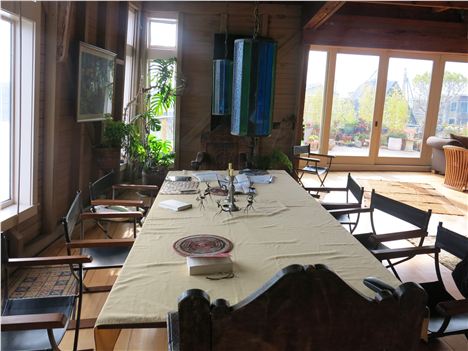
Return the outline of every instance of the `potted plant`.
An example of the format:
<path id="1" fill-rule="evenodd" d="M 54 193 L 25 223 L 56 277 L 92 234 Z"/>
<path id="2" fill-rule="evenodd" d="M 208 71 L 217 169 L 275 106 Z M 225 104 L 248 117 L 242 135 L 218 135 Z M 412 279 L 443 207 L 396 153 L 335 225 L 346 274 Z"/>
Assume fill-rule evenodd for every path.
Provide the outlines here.
<path id="1" fill-rule="evenodd" d="M 278 149 L 274 149 L 271 154 L 267 155 L 259 155 L 255 156 L 254 161 L 255 168 L 264 170 L 273 169 L 282 169 L 292 173 L 292 163 L 286 154 Z"/>
<path id="2" fill-rule="evenodd" d="M 175 58 L 170 59 L 157 59 L 152 61 L 150 72 L 150 80 L 151 86 L 140 89 L 140 91 L 129 103 L 125 109 L 125 114 L 129 109 L 129 105 L 138 101 L 141 96 L 143 99 L 143 112 L 136 115 L 131 123 L 136 127 L 137 133 L 135 137 L 129 138 L 127 152 L 129 159 L 141 169 L 142 173 L 142 180 L 144 184 L 152 184 L 161 185 L 170 167 L 172 167 L 174 162 L 174 155 L 171 142 L 158 138 L 156 134 L 161 128 L 161 123 L 159 117 L 173 107 L 177 93 L 181 88 L 175 86 L 174 82 Z"/>
<path id="3" fill-rule="evenodd" d="M 96 161 L 99 168 L 105 171 L 109 171 L 113 169 L 117 169 L 119 167 L 120 161 L 121 148 L 123 147 L 129 133 L 130 128 L 131 127 L 120 121 L 114 121 L 109 114 L 103 124 L 103 131 L 101 144 L 95 148 Z"/>

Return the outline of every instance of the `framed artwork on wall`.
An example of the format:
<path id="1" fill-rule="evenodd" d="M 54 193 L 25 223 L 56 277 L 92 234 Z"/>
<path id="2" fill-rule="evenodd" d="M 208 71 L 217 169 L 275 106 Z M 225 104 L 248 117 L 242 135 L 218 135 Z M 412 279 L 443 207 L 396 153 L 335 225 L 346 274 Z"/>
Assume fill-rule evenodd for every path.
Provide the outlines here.
<path id="1" fill-rule="evenodd" d="M 115 62 L 116 54 L 101 48 L 86 43 L 80 42 L 79 57 L 78 91 L 77 108 L 77 122 L 97 121 L 106 119 L 107 115 L 112 113 L 114 90 Z"/>

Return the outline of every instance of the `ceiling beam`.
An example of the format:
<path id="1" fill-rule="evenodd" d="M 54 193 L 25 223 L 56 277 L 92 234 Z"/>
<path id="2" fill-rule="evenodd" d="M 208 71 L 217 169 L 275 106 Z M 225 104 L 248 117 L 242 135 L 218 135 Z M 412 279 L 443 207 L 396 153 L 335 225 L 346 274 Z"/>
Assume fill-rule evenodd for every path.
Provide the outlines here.
<path id="1" fill-rule="evenodd" d="M 305 29 L 314 30 L 320 27 L 324 23 L 336 12 L 345 4 L 345 1 L 327 1 L 320 5 L 316 10 L 311 16 L 310 18 L 306 19 L 305 23 L 303 28 Z"/>
<path id="2" fill-rule="evenodd" d="M 468 10 L 468 2 L 462 1 L 368 1 L 366 2 L 384 5 L 410 6 L 413 7 L 421 7 L 432 8 L 436 12 L 440 12 L 451 9 Z"/>

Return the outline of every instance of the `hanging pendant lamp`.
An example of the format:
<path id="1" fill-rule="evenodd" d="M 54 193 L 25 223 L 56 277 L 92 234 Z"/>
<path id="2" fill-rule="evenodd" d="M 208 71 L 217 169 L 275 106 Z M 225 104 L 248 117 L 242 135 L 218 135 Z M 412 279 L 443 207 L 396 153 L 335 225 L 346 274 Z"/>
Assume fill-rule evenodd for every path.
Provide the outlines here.
<path id="1" fill-rule="evenodd" d="M 233 63 L 232 60 L 228 59 L 228 12 L 228 5 L 226 2 L 225 28 L 224 39 L 224 59 L 217 59 L 213 60 L 213 71 L 212 94 L 212 115 L 223 116 L 231 114 L 232 86 Z"/>
<path id="2" fill-rule="evenodd" d="M 273 40 L 257 38 L 260 25 L 258 10 L 258 3 L 256 3 L 254 13 L 255 19 L 253 39 L 239 39 L 234 41 L 234 56 L 232 106 L 231 127 L 231 134 L 241 136 L 270 136 L 272 127 L 272 113 L 274 101 L 274 93 L 277 43 Z"/>
<path id="3" fill-rule="evenodd" d="M 235 41 L 234 48 L 233 96 L 232 105 L 231 134 L 242 136 L 267 136 L 271 134 L 272 118 L 272 114 L 274 99 L 275 71 L 277 43 L 271 40 L 259 39 L 240 39 Z"/>
<path id="4" fill-rule="evenodd" d="M 212 98 L 212 115 L 217 115 L 222 116 L 231 114 L 232 85 L 233 64 L 232 60 L 226 59 L 220 59 L 216 60 L 213 60 L 213 84 L 212 89 L 213 93 Z"/>

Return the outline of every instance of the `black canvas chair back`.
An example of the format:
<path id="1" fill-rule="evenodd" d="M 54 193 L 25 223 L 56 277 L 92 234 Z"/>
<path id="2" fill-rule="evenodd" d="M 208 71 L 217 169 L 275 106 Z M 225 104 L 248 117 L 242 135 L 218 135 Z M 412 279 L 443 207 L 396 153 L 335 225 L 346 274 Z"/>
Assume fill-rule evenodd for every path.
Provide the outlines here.
<path id="1" fill-rule="evenodd" d="M 421 329 L 427 297 L 423 289 L 415 283 L 403 283 L 398 288 L 381 291 L 374 299 L 364 296 L 346 284 L 342 279 L 322 265 L 309 266 L 291 265 L 282 270 L 260 289 L 245 299 L 232 306 L 225 300 L 219 299 L 210 304 L 209 296 L 203 291 L 198 289 L 187 290 L 179 299 L 178 312 L 170 313 L 168 317 L 169 339 L 170 350 L 188 351 L 231 350 L 268 350 L 291 351 L 326 350 L 401 350 L 410 351 L 418 348 Z"/>
<path id="2" fill-rule="evenodd" d="M 293 147 L 293 155 L 296 156 L 300 155 L 301 154 L 309 154 L 310 150 L 310 145 L 296 145 L 294 146 Z"/>
<path id="3" fill-rule="evenodd" d="M 70 243 L 74 230 L 77 224 L 81 222 L 80 216 L 82 212 L 83 208 L 82 204 L 81 191 L 78 191 L 67 213 L 61 220 L 64 227 L 64 232 L 66 243 Z M 80 237 L 82 240 L 82 235 Z"/>
<path id="4" fill-rule="evenodd" d="M 438 229 L 436 239 L 435 246 L 441 249 L 446 251 L 460 259 L 468 258 L 468 238 L 448 229 L 443 226 L 442 222 L 439 222 Z"/>
<path id="5" fill-rule="evenodd" d="M 448 229 L 443 227 L 442 223 L 439 223 L 435 246 L 433 247 L 422 247 L 429 253 L 433 253 L 435 258 L 435 269 L 437 277 L 437 281 L 420 283 L 429 295 L 428 306 L 430 310 L 430 316 L 428 328 L 430 339 L 448 335 L 463 334 L 468 338 L 468 238 Z M 439 258 L 441 249 L 446 251 L 462 260 L 457 265 L 452 273 L 453 280 L 465 299 L 461 300 L 456 300 L 447 290 L 440 269 L 440 262 Z"/>
<path id="6" fill-rule="evenodd" d="M 371 199 L 371 203 L 370 208 L 379 210 L 402 220 L 411 224 L 427 232 L 427 229 L 432 211 L 428 210 L 427 212 L 403 203 L 376 193 L 375 190 L 372 190 Z M 374 232 L 376 232 L 373 219 L 372 224 Z"/>
<path id="7" fill-rule="evenodd" d="M 92 260 L 90 256 L 79 256 L 24 258 L 9 259 L 7 249 L 7 239 L 2 234 L 2 265 L 24 267 L 32 266 L 61 265 L 73 266 L 75 271 L 72 276 L 76 278 L 76 289 L 74 295 L 58 296 L 19 298 L 10 299 L 8 293 L 8 273 L 5 277 L 5 292 L 2 310 L 2 321 L 1 344 L 2 350 L 58 350 L 58 345 L 65 334 L 70 321 L 73 315 L 75 319 L 73 350 L 77 350 L 80 325 L 83 287 L 83 264 Z"/>
<path id="8" fill-rule="evenodd" d="M 347 202 L 349 202 L 350 201 L 348 192 L 350 192 L 354 197 L 356 199 L 357 203 L 361 204 L 362 202 L 363 197 L 364 193 L 363 189 L 352 177 L 350 173 L 348 173 L 347 182 L 347 190 L 348 188 L 347 197 Z"/>
<path id="9" fill-rule="evenodd" d="M 405 250 L 392 250 L 384 243 L 399 240 L 403 240 L 412 239 L 419 240 L 418 247 L 422 246 L 428 234 L 427 229 L 432 212 L 431 210 L 425 211 L 419 209 L 381 195 L 372 190 L 370 208 L 361 210 L 364 212 L 370 212 L 370 217 L 372 229 L 372 233 L 355 234 L 355 236 L 365 247 L 371 251 L 377 259 L 388 261 L 387 268 L 391 268 L 396 277 L 399 278 L 395 266 L 414 257 L 416 255 Z M 393 217 L 392 219 L 380 221 L 385 224 L 385 232 L 377 230 L 376 222 L 378 222 L 375 209 L 381 211 Z M 395 231 L 399 224 L 393 222 L 393 218 L 398 219 L 417 228 L 406 229 Z"/>
<path id="10" fill-rule="evenodd" d="M 112 171 L 108 173 L 94 182 L 89 184 L 89 189 L 90 197 L 91 201 L 104 197 L 104 198 L 112 194 L 112 186 L 115 180 L 115 174 L 113 169 Z"/>

